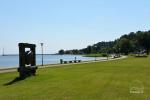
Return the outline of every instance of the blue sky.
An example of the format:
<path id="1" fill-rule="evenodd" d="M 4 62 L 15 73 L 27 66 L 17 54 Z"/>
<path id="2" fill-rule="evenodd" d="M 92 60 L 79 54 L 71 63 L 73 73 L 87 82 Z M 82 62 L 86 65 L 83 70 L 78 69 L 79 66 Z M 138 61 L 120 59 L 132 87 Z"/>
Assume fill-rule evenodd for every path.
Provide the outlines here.
<path id="1" fill-rule="evenodd" d="M 44 53 L 56 53 L 60 49 L 76 49 L 83 48 L 89 45 L 96 43 L 100 41 L 109 41 L 118 38 L 122 35 L 134 31 L 142 30 L 142 31 L 150 29 L 150 0 L 0 0 L 0 33 L 1 37 L 0 42 L 0 50 L 2 53 L 2 48 L 5 48 L 5 53 L 18 53 L 18 46 L 17 46 L 19 42 L 24 42 L 33 43 L 37 44 L 37 53 L 40 53 L 40 43 L 43 42 L 44 44 Z"/>

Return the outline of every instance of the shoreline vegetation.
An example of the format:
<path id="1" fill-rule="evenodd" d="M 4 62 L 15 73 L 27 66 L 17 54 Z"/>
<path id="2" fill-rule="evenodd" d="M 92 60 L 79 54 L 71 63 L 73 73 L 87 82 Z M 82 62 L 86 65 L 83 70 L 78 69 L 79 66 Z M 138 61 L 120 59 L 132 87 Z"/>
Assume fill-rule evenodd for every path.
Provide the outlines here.
<path id="1" fill-rule="evenodd" d="M 109 56 L 110 58 L 110 55 L 109 55 L 105 53 L 101 53 L 97 54 L 84 54 L 81 56 L 86 57 L 108 57 Z"/>
<path id="2" fill-rule="evenodd" d="M 103 41 L 96 43 L 92 45 L 88 45 L 86 48 L 78 49 L 68 50 L 64 50 L 62 49 L 58 51 L 58 54 L 82 54 L 88 57 L 95 56 L 93 57 L 97 56 L 100 57 L 99 53 L 117 54 L 120 53 L 124 55 L 127 55 L 132 53 L 133 54 L 142 54 L 146 53 L 148 56 L 150 53 L 150 30 L 148 31 L 143 31 L 131 32 L 128 34 L 123 35 L 119 38 L 116 39 L 112 41 Z M 92 55 L 94 54 L 99 54 L 97 55 Z"/>

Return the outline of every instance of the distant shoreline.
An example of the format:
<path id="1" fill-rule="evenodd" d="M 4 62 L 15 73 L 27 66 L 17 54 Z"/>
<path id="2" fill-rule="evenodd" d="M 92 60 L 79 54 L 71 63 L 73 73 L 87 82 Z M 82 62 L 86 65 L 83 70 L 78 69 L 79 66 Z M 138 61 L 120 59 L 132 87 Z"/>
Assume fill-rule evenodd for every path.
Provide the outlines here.
<path id="1" fill-rule="evenodd" d="M 43 57 L 44 64 L 51 64 L 60 63 L 60 59 L 63 59 L 68 61 L 70 60 L 74 60 L 76 56 L 77 61 L 78 60 L 87 61 L 89 60 L 93 60 L 95 58 L 83 57 L 81 56 L 83 55 L 66 55 L 52 54 L 44 54 Z M 18 66 L 19 62 L 19 55 L 17 54 L 8 54 L 4 56 L 1 56 L 0 54 L 0 68 L 3 67 L 13 67 Z M 37 54 L 36 57 L 36 64 L 41 64 L 42 59 L 42 55 L 41 54 Z M 102 57 L 101 59 L 103 59 Z"/>
<path id="2" fill-rule="evenodd" d="M 19 56 L 19 54 L 6 54 L 4 55 L 0 55 L 1 56 Z M 58 54 L 42 54 L 45 55 L 60 55 Z M 38 55 L 43 55 L 41 54 L 35 54 Z"/>
<path id="3" fill-rule="evenodd" d="M 115 60 L 124 59 L 128 57 L 126 56 L 122 56 L 118 58 L 112 58 L 108 59 L 98 60 L 94 61 L 96 60 L 83 61 L 79 63 L 75 63 L 61 64 L 60 63 L 54 64 L 44 64 L 44 66 L 38 65 L 37 64 L 38 68 L 42 68 L 53 67 L 61 66 L 68 65 L 83 64 L 91 63 L 100 62 L 111 61 Z M 13 72 L 17 71 L 17 68 L 19 67 L 9 67 L 5 68 L 0 68 L 0 75 L 2 73 Z"/>
<path id="4" fill-rule="evenodd" d="M 19 56 L 19 54 L 6 54 L 4 55 L 0 55 L 1 56 Z M 42 54 L 45 55 L 62 55 L 60 54 Z M 65 55 L 82 55 L 80 54 L 62 54 Z M 35 54 L 38 55 L 43 55 L 41 54 Z"/>

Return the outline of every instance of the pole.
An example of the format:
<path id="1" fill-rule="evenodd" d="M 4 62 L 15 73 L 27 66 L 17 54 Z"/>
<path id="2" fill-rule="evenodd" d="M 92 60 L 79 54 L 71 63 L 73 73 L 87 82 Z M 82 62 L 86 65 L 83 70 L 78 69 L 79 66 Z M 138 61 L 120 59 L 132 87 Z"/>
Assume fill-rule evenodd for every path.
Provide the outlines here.
<path id="1" fill-rule="evenodd" d="M 42 58 L 42 67 L 43 65 L 43 44 L 45 43 L 39 43 L 41 44 L 41 48 Z"/>
<path id="2" fill-rule="evenodd" d="M 2 56 L 4 56 L 4 47 L 3 49 Z"/>
<path id="3" fill-rule="evenodd" d="M 3 50 L 2 56 L 4 56 L 4 47 Z"/>

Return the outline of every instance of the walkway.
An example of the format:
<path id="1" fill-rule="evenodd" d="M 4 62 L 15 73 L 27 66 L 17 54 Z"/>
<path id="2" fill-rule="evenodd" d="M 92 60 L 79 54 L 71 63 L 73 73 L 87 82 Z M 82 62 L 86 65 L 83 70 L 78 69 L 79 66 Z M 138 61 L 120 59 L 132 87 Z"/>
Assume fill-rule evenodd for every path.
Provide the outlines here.
<path id="1" fill-rule="evenodd" d="M 63 66 L 64 66 L 76 64 L 84 64 L 91 63 L 100 62 L 109 61 L 122 59 L 127 58 L 127 56 L 123 56 L 119 58 L 117 58 L 113 59 L 115 58 L 110 58 L 107 60 L 108 59 L 103 60 L 91 61 L 86 61 L 79 63 L 63 64 L 50 64 L 42 66 L 37 67 L 39 68 L 45 68 L 50 67 L 54 67 L 58 66 L 56 67 Z M 7 68 L 5 69 L 0 69 L 0 73 L 4 73 L 13 72 L 17 72 L 17 68 Z"/>

